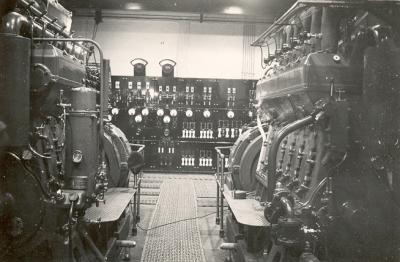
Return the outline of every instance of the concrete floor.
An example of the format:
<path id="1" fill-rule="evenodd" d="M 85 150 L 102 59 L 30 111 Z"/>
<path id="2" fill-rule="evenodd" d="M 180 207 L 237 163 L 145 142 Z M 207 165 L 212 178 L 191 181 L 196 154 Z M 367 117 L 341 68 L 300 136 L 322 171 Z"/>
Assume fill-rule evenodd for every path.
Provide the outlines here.
<path id="1" fill-rule="evenodd" d="M 149 228 L 150 222 L 152 217 L 159 191 L 159 187 L 164 179 L 188 179 L 192 180 L 195 186 L 196 190 L 198 208 L 197 211 L 198 212 L 197 217 L 203 217 L 198 219 L 198 224 L 204 253 L 207 262 L 223 262 L 226 254 L 225 251 L 220 250 L 219 247 L 224 241 L 219 237 L 219 226 L 215 224 L 216 215 L 215 198 L 216 193 L 215 192 L 216 188 L 213 175 L 180 175 L 145 174 L 144 177 L 142 190 L 141 203 L 142 203 L 140 213 L 141 219 L 139 225 L 137 236 L 131 237 L 138 245 L 130 251 L 131 257 L 131 261 L 140 261 L 146 237 L 146 231 L 140 228 L 146 229 Z"/>

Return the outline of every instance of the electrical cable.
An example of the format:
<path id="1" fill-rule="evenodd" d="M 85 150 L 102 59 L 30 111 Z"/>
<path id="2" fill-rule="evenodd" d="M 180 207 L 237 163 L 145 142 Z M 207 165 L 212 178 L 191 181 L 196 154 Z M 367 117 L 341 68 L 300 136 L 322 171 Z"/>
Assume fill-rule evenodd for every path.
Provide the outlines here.
<path id="1" fill-rule="evenodd" d="M 138 224 L 137 225 L 138 228 L 145 232 L 149 231 L 166 226 L 182 222 L 198 219 L 201 219 L 214 214 L 219 213 L 216 211 L 201 216 L 197 216 L 189 218 L 182 219 L 160 225 L 150 228 L 145 229 Z M 228 207 L 227 209 L 223 209 L 226 211 L 230 210 L 229 209 Z"/>
<path id="2" fill-rule="evenodd" d="M 31 152 L 35 155 L 41 158 L 46 159 L 50 159 L 53 157 L 43 155 L 38 152 L 33 148 L 31 144 L 28 144 L 28 146 Z"/>
<path id="3" fill-rule="evenodd" d="M 18 156 L 14 153 L 10 152 L 7 152 L 5 153 L 11 156 L 17 160 L 18 162 L 23 168 L 37 183 L 38 184 L 41 191 L 41 192 L 45 198 L 49 199 L 50 197 L 50 196 L 43 186 L 39 178 L 35 175 L 33 171 L 28 168 Z"/>

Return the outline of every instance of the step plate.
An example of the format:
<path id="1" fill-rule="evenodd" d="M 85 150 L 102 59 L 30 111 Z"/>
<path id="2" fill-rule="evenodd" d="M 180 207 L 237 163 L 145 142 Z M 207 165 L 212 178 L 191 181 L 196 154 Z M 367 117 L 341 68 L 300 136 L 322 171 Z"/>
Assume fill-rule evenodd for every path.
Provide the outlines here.
<path id="1" fill-rule="evenodd" d="M 85 219 L 99 221 L 102 223 L 115 221 L 120 218 L 123 212 L 129 204 L 136 192 L 136 190 L 129 188 L 110 188 L 105 194 L 105 203 L 100 203 L 98 207 L 94 206 L 86 210 Z"/>
<path id="2" fill-rule="evenodd" d="M 259 204 L 261 203 L 253 199 L 233 199 L 233 191 L 229 190 L 225 184 L 223 194 L 237 221 L 242 224 L 252 226 L 268 226 L 271 224 L 264 218 L 264 207 Z"/>

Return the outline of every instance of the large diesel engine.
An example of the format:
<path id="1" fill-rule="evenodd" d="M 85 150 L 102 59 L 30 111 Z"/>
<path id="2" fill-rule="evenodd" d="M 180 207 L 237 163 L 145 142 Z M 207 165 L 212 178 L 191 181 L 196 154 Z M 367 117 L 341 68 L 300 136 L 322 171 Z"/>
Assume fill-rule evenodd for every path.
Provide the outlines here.
<path id="1" fill-rule="evenodd" d="M 398 261 L 400 242 L 399 222 L 400 200 L 400 142 L 400 119 L 399 114 L 400 88 L 399 1 L 310 1 L 299 1 L 253 43 L 264 51 L 265 74 L 257 85 L 258 124 L 242 134 L 230 152 L 228 172 L 219 169 L 221 188 L 230 210 L 225 230 L 229 242 L 222 247 L 232 251 L 229 259 L 236 261 Z"/>
<path id="2" fill-rule="evenodd" d="M 72 20 L 71 13 L 54 0 L 42 1 L 19 1 L 2 1 L 0 9 L 0 153 L 0 261 L 109 261 L 117 258 L 121 250 L 134 246 L 133 241 L 126 241 L 132 222 L 133 213 L 130 207 L 135 191 L 129 185 L 131 148 L 125 136 L 117 127 L 102 119 L 107 109 L 107 90 L 111 78 L 108 60 L 103 60 L 101 48 L 89 39 L 74 39 L 70 30 Z"/>

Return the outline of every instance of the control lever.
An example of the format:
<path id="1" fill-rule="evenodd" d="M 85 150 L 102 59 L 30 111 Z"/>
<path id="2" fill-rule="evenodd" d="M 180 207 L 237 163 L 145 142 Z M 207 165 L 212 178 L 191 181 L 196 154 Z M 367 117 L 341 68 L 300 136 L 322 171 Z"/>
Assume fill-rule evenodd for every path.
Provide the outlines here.
<path id="1" fill-rule="evenodd" d="M 67 225 L 68 231 L 68 241 L 69 257 L 70 261 L 73 261 L 73 255 L 72 236 L 72 226 L 75 222 L 76 224 L 76 219 L 74 217 L 74 212 L 75 206 L 79 199 L 79 195 L 76 193 L 74 192 L 70 194 L 68 198 L 70 202 L 70 206 L 68 220 L 68 227 Z"/>

